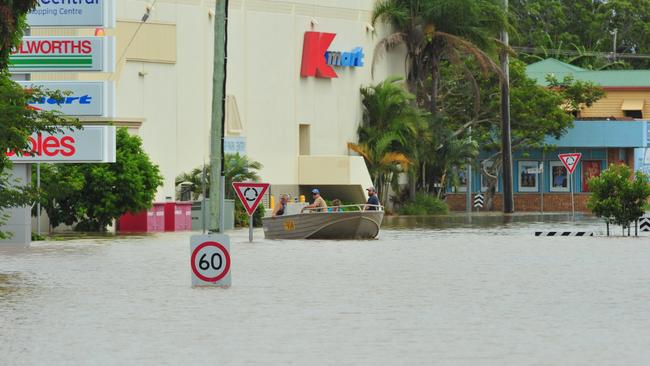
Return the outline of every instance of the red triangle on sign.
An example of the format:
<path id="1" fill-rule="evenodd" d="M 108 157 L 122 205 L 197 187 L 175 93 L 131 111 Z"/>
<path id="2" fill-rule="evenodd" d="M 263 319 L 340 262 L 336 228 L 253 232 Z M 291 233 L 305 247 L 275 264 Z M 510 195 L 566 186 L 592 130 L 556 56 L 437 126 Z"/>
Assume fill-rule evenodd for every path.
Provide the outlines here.
<path id="1" fill-rule="evenodd" d="M 246 210 L 249 216 L 252 216 L 270 185 L 269 183 L 236 182 L 233 182 L 232 185 L 236 193 Z"/>
<path id="2" fill-rule="evenodd" d="M 581 153 L 569 153 L 565 154 L 559 154 L 558 156 L 561 161 L 568 171 L 569 174 L 572 174 L 575 170 L 579 161 L 580 161 L 581 157 Z"/>

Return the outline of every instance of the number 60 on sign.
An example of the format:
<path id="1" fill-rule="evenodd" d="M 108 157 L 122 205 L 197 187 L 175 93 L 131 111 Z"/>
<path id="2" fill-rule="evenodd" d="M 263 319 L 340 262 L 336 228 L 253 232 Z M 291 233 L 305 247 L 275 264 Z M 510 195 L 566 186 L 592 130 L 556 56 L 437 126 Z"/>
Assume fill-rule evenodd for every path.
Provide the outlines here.
<path id="1" fill-rule="evenodd" d="M 208 286 L 229 287 L 231 284 L 230 270 L 231 264 L 231 259 L 229 251 L 229 238 L 224 235 L 209 234 L 211 235 L 198 235 L 191 238 L 190 246 L 191 252 L 190 262 L 192 273 L 192 286 Z"/>

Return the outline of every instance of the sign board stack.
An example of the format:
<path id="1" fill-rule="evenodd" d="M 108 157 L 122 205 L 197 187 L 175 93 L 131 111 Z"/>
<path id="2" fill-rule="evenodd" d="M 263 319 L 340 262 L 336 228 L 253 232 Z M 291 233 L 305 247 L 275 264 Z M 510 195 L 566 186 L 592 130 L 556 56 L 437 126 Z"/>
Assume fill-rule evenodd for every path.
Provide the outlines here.
<path id="1" fill-rule="evenodd" d="M 9 61 L 9 71 L 15 74 L 28 74 L 36 72 L 113 72 L 115 68 L 115 42 L 113 37 L 43 36 L 25 36 L 19 46 L 12 50 Z M 107 126 L 88 126 L 81 130 L 31 135 L 29 151 L 8 151 L 7 155 L 14 161 L 15 171 L 30 171 L 29 163 L 105 163 L 116 162 L 115 128 Z M 24 88 L 40 88 L 53 91 L 59 90 L 65 93 L 61 99 L 43 98 L 30 101 L 30 108 L 35 110 L 58 111 L 67 116 L 90 118 L 109 118 L 115 116 L 115 92 L 113 83 L 108 81 L 51 81 L 31 80 L 31 76 L 25 76 L 20 83 Z M 27 23 L 32 28 L 115 28 L 116 0 L 94 0 L 90 1 L 39 1 L 37 7 L 28 14 Z M 30 207 L 20 207 L 8 213 L 24 222 L 20 230 L 12 230 L 13 238 L 6 243 L 28 245 L 31 240 L 31 219 L 25 220 L 23 211 Z"/>

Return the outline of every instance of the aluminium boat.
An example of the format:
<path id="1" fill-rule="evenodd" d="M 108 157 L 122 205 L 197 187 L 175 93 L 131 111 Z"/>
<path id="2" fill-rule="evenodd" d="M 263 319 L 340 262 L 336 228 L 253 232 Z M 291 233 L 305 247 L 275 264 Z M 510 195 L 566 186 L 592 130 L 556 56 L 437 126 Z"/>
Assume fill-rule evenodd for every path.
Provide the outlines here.
<path id="1" fill-rule="evenodd" d="M 374 239 L 379 233 L 384 214 L 383 207 L 377 205 L 377 210 L 363 210 L 364 205 L 336 206 L 340 211 L 318 212 L 314 211 L 306 213 L 293 214 L 263 218 L 263 227 L 266 239 L 333 239 L 337 240 L 350 239 Z"/>

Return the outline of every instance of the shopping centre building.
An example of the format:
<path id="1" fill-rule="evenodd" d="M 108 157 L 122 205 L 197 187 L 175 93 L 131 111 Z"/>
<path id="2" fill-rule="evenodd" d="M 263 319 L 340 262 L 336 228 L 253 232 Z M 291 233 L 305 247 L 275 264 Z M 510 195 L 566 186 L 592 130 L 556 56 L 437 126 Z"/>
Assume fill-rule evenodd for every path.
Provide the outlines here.
<path id="1" fill-rule="evenodd" d="M 271 194 L 289 193 L 295 196 L 317 186 L 329 198 L 336 197 L 349 201 L 362 201 L 365 187 L 372 183 L 362 157 L 350 155 L 346 143 L 356 141 L 356 131 L 362 116 L 359 88 L 405 72 L 403 58 L 387 55 L 372 70 L 374 45 L 382 38 L 382 28 L 374 29 L 370 23 L 373 0 L 305 0 L 285 1 L 263 0 L 230 0 L 228 26 L 227 99 L 226 107 L 225 146 L 226 152 L 237 152 L 263 164 L 261 180 L 272 184 Z M 126 127 L 143 138 L 145 149 L 164 174 L 164 184 L 157 193 L 156 201 L 174 199 L 176 194 L 175 177 L 209 161 L 213 51 L 214 1 L 190 0 L 158 0 L 150 2 L 131 0 L 116 0 L 116 29 L 107 29 L 105 35 L 116 37 L 116 73 L 32 73 L 32 80 L 81 80 L 101 78 L 114 81 L 116 93 L 116 118 L 84 118 L 84 124 L 104 124 L 109 120 Z M 34 28 L 31 35 L 92 35 L 96 30 Z M 313 56 L 325 48 L 329 52 L 324 62 Z"/>

